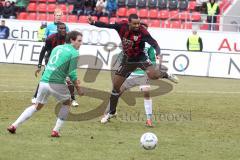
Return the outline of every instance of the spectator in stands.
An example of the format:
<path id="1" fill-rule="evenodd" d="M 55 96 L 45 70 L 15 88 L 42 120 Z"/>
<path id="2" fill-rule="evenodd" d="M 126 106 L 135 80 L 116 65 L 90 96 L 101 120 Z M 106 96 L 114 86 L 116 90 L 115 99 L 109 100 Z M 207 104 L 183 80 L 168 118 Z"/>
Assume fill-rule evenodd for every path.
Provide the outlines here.
<path id="1" fill-rule="evenodd" d="M 95 0 L 85 0 L 84 3 L 84 15 L 92 15 L 95 7 Z"/>
<path id="2" fill-rule="evenodd" d="M 0 19 L 2 17 L 3 5 L 2 1 L 1 3 L 0 1 Z"/>
<path id="3" fill-rule="evenodd" d="M 110 18 L 116 14 L 117 8 L 117 4 L 116 0 L 107 0 L 106 12 L 107 12 L 109 18 Z"/>
<path id="4" fill-rule="evenodd" d="M 84 4 L 85 4 L 83 0 L 78 0 L 74 3 L 73 7 L 74 6 L 72 13 L 73 14 L 80 16 L 81 15 L 84 13 Z"/>
<path id="5" fill-rule="evenodd" d="M 198 12 L 202 11 L 202 9 L 203 1 L 207 1 L 208 3 L 208 0 L 196 0 L 196 2 L 195 11 L 199 11 Z"/>
<path id="6" fill-rule="evenodd" d="M 2 11 L 2 18 L 10 19 L 8 18 L 13 19 L 17 16 L 16 15 L 14 6 L 12 6 L 10 1 L 6 1 Z"/>
<path id="7" fill-rule="evenodd" d="M 207 4 L 207 22 L 209 23 L 208 25 L 208 29 L 211 30 L 216 30 L 217 15 L 221 12 L 220 11 L 218 3 L 214 0 L 210 0 Z"/>
<path id="8" fill-rule="evenodd" d="M 56 8 L 54 14 L 54 23 L 50 23 L 49 26 L 48 24 L 45 32 L 45 38 L 49 37 L 51 34 L 57 33 L 57 24 L 61 22 L 61 20 L 63 13 L 61 9 L 60 8 Z M 68 26 L 66 26 L 66 30 L 68 33 L 69 29 Z"/>
<path id="9" fill-rule="evenodd" d="M 97 1 L 95 9 L 95 13 L 98 18 L 98 21 L 100 17 L 104 15 L 105 15 L 106 10 L 106 6 L 107 2 L 104 0 L 97 0 Z"/>
<path id="10" fill-rule="evenodd" d="M 5 26 L 5 20 L 1 20 L 0 31 L 0 39 L 7 39 L 9 36 L 9 27 Z"/>
<path id="11" fill-rule="evenodd" d="M 22 12 L 26 11 L 26 9 L 29 3 L 29 0 L 17 0 L 16 3 L 16 7 L 18 11 L 18 12 Z"/>
<path id="12" fill-rule="evenodd" d="M 47 22 L 42 22 L 40 28 L 38 30 L 38 41 L 41 42 L 45 41 L 45 31 L 47 26 Z"/>
<path id="13" fill-rule="evenodd" d="M 190 51 L 202 52 L 203 48 L 202 38 L 197 34 L 197 30 L 194 29 L 192 32 L 192 35 L 190 35 L 187 41 L 187 50 Z"/>

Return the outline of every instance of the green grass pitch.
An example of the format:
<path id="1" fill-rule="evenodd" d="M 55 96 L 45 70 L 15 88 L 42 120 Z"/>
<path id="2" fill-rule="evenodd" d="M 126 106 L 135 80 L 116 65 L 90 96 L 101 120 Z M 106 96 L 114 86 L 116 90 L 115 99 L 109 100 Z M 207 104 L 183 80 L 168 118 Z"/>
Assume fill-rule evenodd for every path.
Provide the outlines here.
<path id="1" fill-rule="evenodd" d="M 135 106 L 129 106 L 122 100 L 119 102 L 118 111 L 119 117 L 104 125 L 100 124 L 100 117 L 85 121 L 66 122 L 61 132 L 62 138 L 51 138 L 50 133 L 55 123 L 56 118 L 54 110 L 56 104 L 54 99 L 50 98 L 48 103 L 41 111 L 36 113 L 32 118 L 18 128 L 17 134 L 11 135 L 6 131 L 6 127 L 14 121 L 30 103 L 31 98 L 34 92 L 39 79 L 34 77 L 34 73 L 35 67 L 30 65 L 4 64 L 0 64 L 0 160 L 59 160 L 63 159 L 74 160 L 239 160 L 240 154 L 240 85 L 239 80 L 230 79 L 210 78 L 183 76 L 179 76 L 181 82 L 177 85 L 173 85 L 174 89 L 170 93 L 160 96 L 153 97 L 154 112 L 162 116 L 155 116 L 154 123 L 155 128 L 146 128 L 143 103 L 143 98 L 137 98 Z M 82 85 L 85 87 L 93 88 L 107 92 L 111 91 L 111 81 L 109 72 L 101 70 L 101 74 L 97 77 L 97 81 L 93 83 L 87 83 L 82 80 Z M 101 100 L 84 96 L 76 98 L 81 105 L 77 108 L 71 108 L 71 112 L 76 114 L 88 111 L 97 107 L 101 102 Z M 149 131 L 155 133 L 159 140 L 158 145 L 155 150 L 147 151 L 140 147 L 139 141 L 142 134 Z M 86 70 L 79 70 L 79 76 L 81 80 Z"/>

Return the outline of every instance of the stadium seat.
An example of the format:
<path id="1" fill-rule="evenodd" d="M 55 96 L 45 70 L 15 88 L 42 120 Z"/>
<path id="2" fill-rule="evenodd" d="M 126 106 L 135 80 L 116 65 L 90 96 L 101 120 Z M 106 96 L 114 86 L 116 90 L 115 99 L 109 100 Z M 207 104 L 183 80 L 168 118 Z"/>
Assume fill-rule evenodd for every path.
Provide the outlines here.
<path id="1" fill-rule="evenodd" d="M 118 18 L 117 22 L 126 21 L 128 21 L 128 18 L 124 17 L 120 18 Z"/>
<path id="2" fill-rule="evenodd" d="M 169 12 L 169 18 L 172 20 L 178 20 L 179 18 L 179 14 L 178 10 L 173 10 Z"/>
<path id="3" fill-rule="evenodd" d="M 48 3 L 56 3 L 56 0 L 47 0 Z"/>
<path id="4" fill-rule="evenodd" d="M 61 20 L 62 22 L 66 22 L 67 20 L 67 16 L 66 15 L 62 15 Z"/>
<path id="5" fill-rule="evenodd" d="M 47 7 L 46 3 L 39 3 L 37 7 L 37 11 L 40 12 L 46 12 L 47 11 Z"/>
<path id="6" fill-rule="evenodd" d="M 170 28 L 170 24 L 169 21 L 165 20 L 167 21 L 161 21 L 160 26 L 162 28 Z"/>
<path id="7" fill-rule="evenodd" d="M 172 21 L 171 24 L 171 28 L 177 29 L 181 29 L 181 21 Z"/>
<path id="8" fill-rule="evenodd" d="M 171 10 L 176 10 L 178 7 L 178 0 L 169 0 L 168 3 L 168 9 Z"/>
<path id="9" fill-rule="evenodd" d="M 83 15 L 79 17 L 79 21 L 77 22 L 82 23 L 88 23 L 88 16 L 85 16 Z"/>
<path id="10" fill-rule="evenodd" d="M 188 0 L 180 0 L 179 3 L 179 7 L 178 7 L 180 11 L 184 11 L 188 9 Z"/>
<path id="11" fill-rule="evenodd" d="M 188 8 L 188 10 L 192 11 L 195 10 L 196 2 L 197 1 L 189 1 Z"/>
<path id="12" fill-rule="evenodd" d="M 111 17 L 110 20 L 110 24 L 114 24 L 118 21 L 116 17 Z"/>
<path id="13" fill-rule="evenodd" d="M 149 9 L 153 9 L 157 8 L 157 0 L 148 0 L 148 7 Z"/>
<path id="14" fill-rule="evenodd" d="M 109 21 L 108 17 L 100 17 L 99 21 L 106 23 L 109 23 Z"/>
<path id="15" fill-rule="evenodd" d="M 168 10 L 160 10 L 159 12 L 159 16 L 157 16 L 161 19 L 168 19 L 169 18 L 169 14 Z"/>
<path id="16" fill-rule="evenodd" d="M 150 20 L 149 23 L 149 27 L 160 27 L 160 21 L 158 20 Z"/>
<path id="17" fill-rule="evenodd" d="M 184 12 L 180 12 L 179 15 L 179 19 L 183 21 L 186 21 L 190 19 L 190 15 L 188 11 L 182 11 Z"/>
<path id="18" fill-rule="evenodd" d="M 37 20 L 44 21 L 48 20 L 47 19 L 47 17 L 46 13 L 41 13 L 37 15 Z"/>
<path id="19" fill-rule="evenodd" d="M 66 4 L 59 4 L 58 7 L 64 12 L 62 13 L 67 13 L 67 9 Z"/>
<path id="20" fill-rule="evenodd" d="M 149 18 L 158 18 L 158 10 L 156 9 L 150 9 L 149 12 Z"/>
<path id="21" fill-rule="evenodd" d="M 188 22 L 182 24 L 182 29 L 192 29 L 192 23 Z"/>
<path id="22" fill-rule="evenodd" d="M 138 0 L 137 5 L 138 8 L 146 8 L 147 4 L 147 0 Z"/>
<path id="23" fill-rule="evenodd" d="M 28 11 L 31 12 L 36 12 L 37 8 L 36 10 L 37 6 L 36 8 L 36 3 L 29 3 L 29 4 L 27 8 Z"/>
<path id="24" fill-rule="evenodd" d="M 128 0 L 127 3 L 128 8 L 135 8 L 136 6 L 136 0 Z"/>
<path id="25" fill-rule="evenodd" d="M 125 8 L 119 8 L 117 11 L 117 16 L 121 17 L 125 17 L 127 14 L 127 9 Z"/>
<path id="26" fill-rule="evenodd" d="M 160 10 L 164 10 L 167 9 L 167 0 L 158 0 L 158 7 Z"/>
<path id="27" fill-rule="evenodd" d="M 117 2 L 118 8 L 125 7 L 126 5 L 126 1 L 124 0 L 118 0 Z"/>
<path id="28" fill-rule="evenodd" d="M 137 9 L 135 8 L 129 8 L 127 12 L 127 16 L 129 16 L 131 14 L 137 14 Z"/>
<path id="29" fill-rule="evenodd" d="M 98 19 L 98 17 L 96 16 L 92 16 L 92 19 L 95 21 L 99 20 Z"/>
<path id="30" fill-rule="evenodd" d="M 68 8 L 68 13 L 72 13 L 74 6 L 73 5 L 69 5 Z"/>
<path id="31" fill-rule="evenodd" d="M 200 30 L 208 30 L 208 24 L 204 24 L 200 26 Z"/>
<path id="32" fill-rule="evenodd" d="M 77 23 L 78 19 L 79 18 L 75 15 L 69 15 L 67 21 L 67 22 L 76 23 Z"/>
<path id="33" fill-rule="evenodd" d="M 27 19 L 30 20 L 36 20 L 37 18 L 37 17 L 36 13 L 29 13 Z"/>
<path id="34" fill-rule="evenodd" d="M 18 16 L 18 19 L 22 20 L 26 20 L 28 16 L 29 15 L 25 12 L 21 12 Z"/>
<path id="35" fill-rule="evenodd" d="M 193 12 L 191 16 L 191 20 L 194 22 L 198 22 L 201 21 L 201 14 L 198 12 Z"/>
<path id="36" fill-rule="evenodd" d="M 47 21 L 54 21 L 54 14 L 48 14 Z"/>
<path id="37" fill-rule="evenodd" d="M 145 7 L 145 9 L 140 9 L 138 12 L 139 17 L 142 18 L 147 18 L 148 16 L 148 11 Z"/>
<path id="38" fill-rule="evenodd" d="M 51 13 L 53 13 L 54 12 L 56 8 L 56 4 L 48 4 L 48 8 L 47 11 Z"/>
<path id="39" fill-rule="evenodd" d="M 148 25 L 148 19 L 141 19 L 141 23 L 144 23 Z"/>

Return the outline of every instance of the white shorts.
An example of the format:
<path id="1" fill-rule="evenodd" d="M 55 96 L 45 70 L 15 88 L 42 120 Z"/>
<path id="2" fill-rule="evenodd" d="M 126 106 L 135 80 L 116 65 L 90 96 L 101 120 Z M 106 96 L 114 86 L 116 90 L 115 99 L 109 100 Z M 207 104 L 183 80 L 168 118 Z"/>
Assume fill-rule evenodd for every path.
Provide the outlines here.
<path id="1" fill-rule="evenodd" d="M 135 75 L 133 76 L 130 75 L 125 81 L 123 84 L 123 86 L 126 90 L 132 88 L 136 86 L 139 86 L 139 88 L 141 91 L 145 91 L 147 88 L 149 91 L 150 87 L 149 80 L 147 76 L 146 75 L 142 76 Z"/>
<path id="2" fill-rule="evenodd" d="M 64 84 L 60 84 L 50 83 L 40 82 L 39 87 L 39 88 L 37 96 L 37 103 L 46 104 L 49 96 L 52 95 L 55 97 L 58 102 L 62 102 L 67 100 L 71 98 L 70 93 L 67 86 Z"/>

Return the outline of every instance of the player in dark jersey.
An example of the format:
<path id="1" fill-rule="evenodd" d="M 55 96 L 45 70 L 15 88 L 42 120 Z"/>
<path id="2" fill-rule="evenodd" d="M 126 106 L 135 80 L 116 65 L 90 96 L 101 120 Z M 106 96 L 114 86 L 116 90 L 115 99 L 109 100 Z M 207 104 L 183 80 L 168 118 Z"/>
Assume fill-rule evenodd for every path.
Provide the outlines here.
<path id="1" fill-rule="evenodd" d="M 123 21 L 120 23 L 111 24 L 107 24 L 102 22 L 95 22 L 91 16 L 88 17 L 89 24 L 99 27 L 106 28 L 115 29 L 118 33 L 122 42 L 123 56 L 122 60 L 120 65 L 115 73 L 113 80 L 113 89 L 110 98 L 110 108 L 109 113 L 105 114 L 103 118 L 101 119 L 101 123 L 106 123 L 111 118 L 116 115 L 116 108 L 120 94 L 120 88 L 126 79 L 132 72 L 138 68 L 140 68 L 146 72 L 149 79 L 153 79 L 166 78 L 176 83 L 178 82 L 178 78 L 175 76 L 162 71 L 153 66 L 151 62 L 146 55 L 144 51 L 146 41 L 149 44 L 155 49 L 156 53 L 157 59 L 160 59 L 160 47 L 156 41 L 142 25 L 140 25 L 140 21 L 139 17 L 135 14 L 131 14 L 128 19 L 128 21 Z"/>
<path id="2" fill-rule="evenodd" d="M 35 73 L 36 78 L 37 76 L 41 70 L 41 69 L 43 58 L 45 58 L 45 66 L 48 62 L 48 60 L 50 56 L 51 52 L 56 46 L 61 45 L 65 43 L 66 35 L 66 25 L 63 23 L 59 22 L 57 26 L 57 30 L 58 32 L 49 36 L 46 40 L 45 45 L 42 49 L 40 53 L 38 64 L 38 67 Z M 72 101 L 72 105 L 74 106 L 78 106 L 78 104 L 75 99 L 74 91 L 74 87 L 71 82 L 67 80 L 69 90 L 70 90 Z M 34 95 L 33 100 L 32 98 L 32 103 L 35 103 L 38 91 L 38 86 Z"/>

